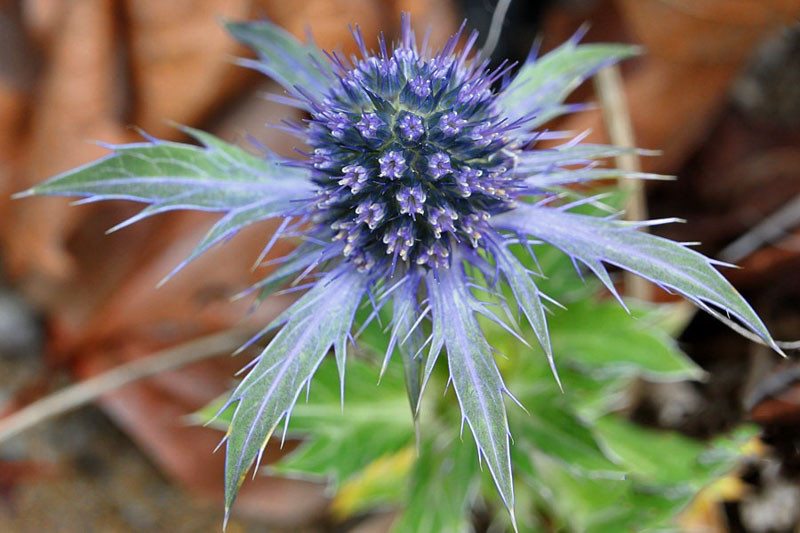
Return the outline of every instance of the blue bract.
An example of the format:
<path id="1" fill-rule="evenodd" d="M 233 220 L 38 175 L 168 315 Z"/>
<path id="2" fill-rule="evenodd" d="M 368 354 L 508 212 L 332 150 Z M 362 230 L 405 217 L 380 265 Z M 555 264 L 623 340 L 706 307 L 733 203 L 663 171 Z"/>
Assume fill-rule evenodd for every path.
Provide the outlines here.
<path id="1" fill-rule="evenodd" d="M 533 256 L 536 243 L 550 243 L 595 274 L 618 298 L 605 264 L 632 271 L 712 312 L 723 311 L 775 348 L 775 343 L 756 313 L 714 268 L 715 262 L 679 244 L 637 230 L 666 220 L 634 223 L 576 213 L 574 208 L 595 198 L 564 202 L 563 185 L 611 177 L 646 178 L 653 176 L 601 169 L 596 161 L 626 151 L 612 147 L 581 144 L 577 137 L 554 149 L 538 149 L 537 141 L 554 136 L 539 129 L 543 123 L 573 108 L 562 103 L 569 92 L 600 68 L 636 53 L 632 47 L 596 44 L 578 45 L 578 36 L 540 59 L 534 53 L 510 78 L 511 65 L 490 71 L 470 53 L 477 37 L 474 32 L 458 50 L 461 30 L 439 51 L 417 44 L 407 16 L 403 20 L 401 40 L 391 49 L 381 37 L 376 53 L 369 50 L 357 29 L 353 33 L 362 57 L 347 60 L 334 52 L 325 56 L 313 44 L 304 45 L 270 22 L 229 23 L 230 33 L 259 52 L 259 61 L 241 61 L 273 77 L 289 94 L 278 99 L 310 113 L 308 121 L 286 125 L 312 149 L 305 160 L 284 160 L 265 149 L 259 158 L 203 132 L 187 129 L 203 146 L 158 141 L 116 146 L 108 157 L 53 178 L 23 194 L 84 196 L 87 200 L 126 199 L 150 204 L 142 212 L 117 227 L 172 209 L 195 209 L 225 213 L 185 262 L 252 223 L 275 217 L 283 220 L 267 248 L 280 237 L 301 238 L 301 244 L 253 289 L 260 300 L 287 282 L 309 290 L 260 334 L 279 329 L 229 399 L 236 407 L 228 433 L 225 488 L 227 512 L 244 478 L 281 421 L 285 428 L 296 401 L 332 348 L 343 381 L 355 314 L 365 300 L 373 309 L 371 320 L 383 306 L 393 311 L 384 368 L 396 351 L 404 365 L 412 411 L 416 417 L 421 395 L 441 352 L 446 349 L 450 377 L 466 423 L 512 517 L 514 502 L 509 434 L 504 396 L 509 394 L 476 318 L 478 314 L 503 323 L 471 290 L 478 285 L 500 299 L 498 284 L 506 284 L 555 372 L 548 333 L 544 294 L 538 290 L 534 275 L 510 248 L 521 243 Z"/>

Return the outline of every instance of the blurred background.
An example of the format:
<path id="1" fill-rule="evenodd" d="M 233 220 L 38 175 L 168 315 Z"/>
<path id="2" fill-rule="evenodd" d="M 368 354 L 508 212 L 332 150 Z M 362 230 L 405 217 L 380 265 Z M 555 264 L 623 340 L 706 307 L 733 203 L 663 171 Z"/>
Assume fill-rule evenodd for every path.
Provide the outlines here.
<path id="1" fill-rule="evenodd" d="M 0 410 L 5 416 L 69 384 L 196 337 L 242 323 L 263 323 L 288 301 L 273 297 L 254 315 L 246 315 L 247 302 L 230 303 L 228 298 L 258 278 L 249 268 L 269 235 L 268 224 L 252 228 L 194 263 L 157 291 L 155 286 L 192 248 L 216 217 L 200 213 L 168 213 L 107 236 L 104 231 L 135 211 L 125 202 L 72 207 L 63 199 L 10 200 L 8 196 L 55 174 L 102 156 L 108 150 L 89 141 L 131 142 L 141 138 L 134 126 L 160 138 L 184 140 L 170 122 L 196 126 L 243 145 L 249 135 L 289 157 L 294 153 L 293 139 L 267 126 L 295 112 L 262 97 L 280 90 L 273 82 L 233 64 L 232 58 L 249 54 L 226 35 L 218 20 L 268 17 L 302 38 L 308 29 L 322 48 L 355 51 L 346 24 L 357 22 L 371 43 L 379 31 L 397 35 L 401 11 L 409 11 L 420 33 L 430 25 L 434 42 L 442 43 L 463 20 L 486 35 L 496 0 L 0 0 Z M 513 0 L 494 57 L 523 61 L 536 39 L 549 51 L 589 21 L 587 40 L 642 43 L 648 54 L 623 64 L 624 86 L 638 146 L 664 152 L 642 160 L 645 170 L 679 176 L 678 182 L 648 182 L 646 192 L 650 217 L 679 216 L 688 223 L 657 228 L 662 235 L 681 241 L 700 241 L 703 253 L 744 267 L 724 272 L 752 303 L 778 339 L 800 339 L 800 0 Z M 227 390 L 241 362 L 222 356 L 156 375 L 106 394 L 90 407 L 50 420 L 0 444 L 0 531 L 220 531 L 223 454 L 210 455 L 221 434 L 188 424 L 186 416 Z M 683 349 L 711 374 L 708 381 L 647 385 L 639 392 L 631 415 L 638 421 L 705 439 L 747 419 L 764 429 L 762 453 L 740 469 L 741 484 L 714 503 L 724 511 L 697 517 L 698 531 L 800 531 L 800 366 L 740 337 L 702 313 L 694 318 L 680 340 Z M 228 531 L 386 531 L 387 519 L 379 515 L 343 525 L 332 522 L 322 487 L 310 483 L 261 477 L 245 486 Z M 601 114 L 595 110 L 562 119 L 551 127 L 579 132 L 591 129 L 591 142 L 608 142 Z M 575 101 L 593 101 L 594 88 L 589 82 L 572 96 Z"/>

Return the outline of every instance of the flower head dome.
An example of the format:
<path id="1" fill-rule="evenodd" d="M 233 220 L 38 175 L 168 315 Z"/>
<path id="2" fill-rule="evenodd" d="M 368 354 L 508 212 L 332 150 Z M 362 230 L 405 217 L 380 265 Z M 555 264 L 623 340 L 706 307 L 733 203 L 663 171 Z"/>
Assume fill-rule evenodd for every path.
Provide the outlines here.
<path id="1" fill-rule="evenodd" d="M 379 269 L 394 271 L 399 263 L 403 270 L 447 268 L 451 263 L 454 247 L 478 248 L 491 216 L 511 209 L 522 185 L 514 173 L 513 132 L 523 121 L 509 122 L 496 104 L 493 85 L 508 69 L 502 68 L 487 74 L 486 64 L 468 60 L 469 47 L 454 55 L 457 38 L 453 38 L 440 53 L 433 55 L 426 49 L 419 50 L 405 17 L 402 41 L 390 51 L 382 40 L 378 55 L 369 54 L 358 31 L 354 33 L 363 57 L 348 65 L 339 56 L 333 56 L 333 70 L 338 79 L 319 100 L 308 95 L 311 118 L 307 140 L 313 148 L 310 169 L 318 187 L 315 218 L 320 236 L 345 243 L 341 253 L 363 271 Z"/>
<path id="2" fill-rule="evenodd" d="M 325 56 L 312 44 L 303 45 L 271 22 L 228 23 L 230 33 L 259 52 L 259 61 L 241 61 L 273 77 L 290 95 L 275 98 L 308 113 L 309 120 L 285 125 L 312 148 L 304 160 L 284 160 L 265 148 L 258 157 L 205 133 L 186 128 L 203 146 L 158 141 L 116 146 L 108 157 L 55 177 L 23 194 L 82 196 L 88 201 L 123 198 L 150 205 L 117 228 L 172 209 L 194 209 L 224 213 L 183 265 L 246 226 L 271 218 L 282 220 L 263 255 L 279 237 L 299 238 L 303 242 L 254 288 L 259 301 L 286 282 L 307 291 L 260 334 L 279 329 L 230 397 L 235 410 L 227 437 L 225 489 L 228 509 L 246 474 L 281 421 L 286 424 L 299 395 L 332 348 L 344 384 L 347 350 L 356 311 L 365 300 L 373 310 L 367 323 L 383 309 L 391 309 L 392 319 L 384 365 L 397 353 L 405 368 L 412 411 L 416 417 L 421 395 L 442 351 L 446 351 L 450 378 L 466 422 L 502 497 L 512 514 L 514 497 L 505 398 L 509 393 L 475 315 L 503 323 L 471 290 L 478 285 L 502 298 L 498 285 L 505 284 L 555 372 L 545 310 L 548 298 L 537 289 L 531 260 L 527 267 L 514 246 L 535 255 L 535 246 L 545 242 L 565 252 L 577 266 L 593 272 L 619 299 L 605 264 L 627 269 L 684 296 L 707 311 L 727 313 L 773 348 L 778 349 L 760 318 L 714 267 L 715 262 L 684 246 L 637 230 L 667 220 L 633 223 L 575 213 L 574 208 L 595 198 L 564 201 L 564 185 L 611 177 L 647 178 L 603 168 L 598 161 L 626 150 L 581 143 L 580 135 L 550 150 L 537 147 L 537 140 L 555 137 L 540 128 L 547 120 L 575 109 L 562 103 L 569 92 L 598 69 L 636 53 L 631 47 L 578 43 L 580 35 L 539 59 L 534 54 L 511 76 L 510 65 L 491 71 L 470 53 L 478 35 L 472 34 L 460 49 L 461 30 L 439 51 L 417 45 L 408 17 L 404 17 L 401 40 L 391 48 L 382 37 L 374 54 L 357 31 L 353 32 L 362 57 L 347 61 L 334 52 Z"/>

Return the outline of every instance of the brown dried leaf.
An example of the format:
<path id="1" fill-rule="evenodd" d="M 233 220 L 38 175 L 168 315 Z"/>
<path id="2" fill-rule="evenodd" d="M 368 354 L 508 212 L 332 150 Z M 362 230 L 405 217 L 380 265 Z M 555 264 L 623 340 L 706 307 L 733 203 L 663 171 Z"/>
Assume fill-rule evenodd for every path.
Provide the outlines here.
<path id="1" fill-rule="evenodd" d="M 268 17 L 301 39 L 310 31 L 317 45 L 326 50 L 343 50 L 347 57 L 358 50 L 348 30 L 348 25 L 359 25 L 367 41 L 373 40 L 385 26 L 388 7 L 386 1 L 364 0 L 296 0 L 292 2 L 285 2 L 270 0 L 260 0 L 259 5 Z"/>
<path id="2" fill-rule="evenodd" d="M 390 0 L 393 10 L 390 21 L 395 26 L 395 33 L 399 32 L 400 13 L 406 12 L 411 14 L 412 24 L 419 40 L 429 28 L 431 30 L 430 41 L 434 48 L 443 46 L 449 37 L 455 33 L 462 20 L 455 6 L 451 0 Z"/>
<path id="3" fill-rule="evenodd" d="M 0 220 L 6 220 L 7 212 L 10 207 L 10 195 L 15 192 L 15 184 L 13 180 L 19 164 L 18 156 L 21 132 L 21 125 L 27 102 L 27 96 L 24 92 L 0 79 L 0 124 L 5 125 L 0 130 Z"/>
<path id="4" fill-rule="evenodd" d="M 149 1 L 127 0 L 126 4 L 132 81 L 136 104 L 131 121 L 157 137 L 173 137 L 176 132 L 167 121 L 173 121 L 183 124 L 195 124 L 218 106 L 250 78 L 248 70 L 233 65 L 231 59 L 244 51 L 225 31 L 220 23 L 221 19 L 245 19 L 249 15 L 251 0 Z"/>
<path id="5" fill-rule="evenodd" d="M 800 12 L 800 0 L 780 0 L 766 2 L 762 0 L 672 0 L 668 2 L 660 0 L 617 0 L 621 12 L 629 27 L 652 54 L 673 61 L 692 64 L 707 64 L 730 63 L 735 68 L 750 56 L 754 47 L 768 34 L 781 26 L 793 23 Z"/>
<path id="6" fill-rule="evenodd" d="M 108 0 L 71 0 L 62 3 L 61 24 L 48 58 L 37 96 L 33 104 L 27 153 L 21 174 L 14 181 L 14 186 L 21 190 L 57 173 L 87 162 L 102 155 L 104 149 L 86 142 L 86 139 L 101 139 L 107 142 L 120 142 L 128 136 L 113 118 L 119 113 L 114 96 L 116 92 L 112 2 Z M 4 241 L 7 266 L 13 276 L 35 277 L 50 285 L 56 280 L 65 280 L 72 274 L 72 260 L 64 248 L 68 232 L 87 211 L 70 210 L 62 200 L 43 199 L 36 202 L 15 202 L 11 207 L 9 216 L 3 225 L 2 237 Z"/>
<path id="7" fill-rule="evenodd" d="M 231 297 L 248 287 L 267 273 L 268 269 L 251 270 L 253 263 L 264 246 L 276 223 L 270 222 L 255 225 L 243 231 L 229 242 L 204 254 L 159 289 L 155 289 L 159 281 L 185 258 L 204 234 L 214 217 L 203 213 L 182 213 L 171 217 L 168 227 L 160 227 L 158 239 L 163 246 L 160 250 L 144 250 L 148 259 L 118 281 L 114 290 L 93 311 L 83 323 L 75 325 L 75 335 L 68 344 L 76 346 L 98 343 L 108 339 L 135 337 L 145 339 L 177 342 L 198 335 L 234 325 L 246 319 L 247 323 L 262 324 L 279 313 L 290 300 L 286 298 L 272 298 L 255 312 L 248 314 L 251 303 L 247 298 L 231 302 Z M 278 243 L 272 254 L 287 253 L 287 244 Z M 91 282 L 85 279 L 86 286 Z"/>
<path id="8" fill-rule="evenodd" d="M 662 156 L 642 159 L 645 170 L 668 173 L 675 172 L 707 134 L 726 99 L 729 85 L 752 54 L 755 46 L 788 21 L 787 17 L 800 15 L 800 0 L 787 0 L 770 4 L 755 0 L 676 0 L 668 3 L 658 0 L 618 0 L 617 4 L 628 26 L 648 51 L 636 69 L 626 76 L 626 92 L 638 146 L 661 150 Z M 592 130 L 588 142 L 608 142 L 600 113 L 594 111 L 569 117 L 557 126 L 572 131 Z M 737 9 L 731 9 L 731 4 L 736 4 Z"/>
<path id="9" fill-rule="evenodd" d="M 0 461 L 0 502 L 7 504 L 11 504 L 13 499 L 14 492 L 20 484 L 35 482 L 54 475 L 57 469 L 56 465 L 39 461 L 24 460 L 6 461 Z"/>

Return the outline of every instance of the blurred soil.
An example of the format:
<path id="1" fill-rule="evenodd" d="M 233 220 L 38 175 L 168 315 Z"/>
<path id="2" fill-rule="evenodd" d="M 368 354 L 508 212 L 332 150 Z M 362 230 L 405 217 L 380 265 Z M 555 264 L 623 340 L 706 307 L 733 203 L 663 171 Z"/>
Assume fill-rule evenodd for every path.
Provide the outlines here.
<path id="1" fill-rule="evenodd" d="M 132 124 L 158 136 L 180 139 L 167 120 L 211 130 L 226 139 L 246 144 L 245 132 L 288 156 L 294 141 L 263 124 L 277 122 L 288 110 L 259 97 L 277 86 L 231 64 L 230 57 L 247 54 L 220 30 L 217 19 L 266 15 L 299 36 L 310 26 L 322 47 L 353 51 L 346 24 L 356 21 L 371 41 L 381 28 L 395 35 L 400 11 L 410 10 L 419 29 L 434 25 L 433 41 L 439 42 L 459 24 L 462 11 L 485 33 L 493 3 L 482 0 L 311 0 L 283 1 L 0 0 L 0 256 L 6 280 L 0 291 L 0 405 L 5 414 L 67 384 L 168 346 L 239 323 L 263 323 L 289 302 L 278 297 L 244 319 L 247 302 L 232 306 L 227 298 L 265 273 L 250 270 L 270 227 L 252 228 L 198 261 L 157 292 L 154 287 L 192 248 L 215 217 L 194 213 L 171 213 L 107 236 L 102 232 L 135 212 L 124 203 L 71 208 L 59 198 L 9 203 L 7 194 L 104 154 L 104 149 L 84 141 L 127 142 L 139 138 Z M 680 216 L 688 222 L 658 229 L 672 239 L 703 242 L 700 250 L 715 257 L 745 249 L 732 260 L 745 268 L 726 271 L 779 339 L 800 339 L 800 207 L 787 208 L 800 194 L 800 31 L 789 27 L 800 15 L 799 0 L 554 0 L 550 2 L 513 1 L 498 54 L 523 61 L 535 36 L 542 34 L 545 51 L 572 35 L 585 20 L 592 23 L 586 40 L 645 43 L 650 53 L 624 65 L 625 87 L 639 145 L 664 151 L 664 156 L 645 159 L 646 169 L 681 176 L 677 182 L 647 184 L 650 216 Z M 134 384 L 99 400 L 98 406 L 46 423 L 0 447 L 0 531 L 220 531 L 221 454 L 210 455 L 219 433 L 185 426 L 183 417 L 225 391 L 242 361 L 220 358 Z M 685 350 L 711 373 L 708 383 L 646 384 L 633 415 L 637 420 L 705 438 L 750 418 L 764 428 L 762 457 L 740 469 L 745 488 L 709 518 L 693 518 L 700 531 L 775 532 L 800 528 L 800 376 L 794 351 L 786 361 L 741 338 L 702 313 L 697 315 L 680 340 Z M 228 531 L 331 531 L 320 486 L 261 478 L 246 485 Z M 575 131 L 592 130 L 591 141 L 606 140 L 599 112 L 587 112 L 553 125 Z M 751 229 L 783 210 L 787 211 L 762 238 Z M 385 516 L 346 530 L 385 531 Z M 592 99 L 589 83 L 574 98 Z M 748 234 L 747 246 L 730 246 Z"/>
<path id="2" fill-rule="evenodd" d="M 7 532 L 166 532 L 186 533 L 220 531 L 222 523 L 218 504 L 209 502 L 202 503 L 181 488 L 168 482 L 153 463 L 96 408 L 91 407 L 36 429 L 4 446 L 3 460 L 14 461 L 9 457 L 37 457 L 37 462 L 20 470 L 16 480 L 4 475 L 0 485 L 3 501 L 0 507 L 0 530 Z M 297 529 L 275 529 L 267 527 L 259 520 L 236 517 L 228 524 L 228 532 L 289 532 Z M 12 461 L 3 470 L 19 465 Z"/>
<path id="3" fill-rule="evenodd" d="M 0 453 L 0 531 L 12 533 L 41 532 L 168 532 L 184 533 L 221 531 L 220 505 L 213 499 L 199 499 L 185 489 L 170 482 L 159 468 L 99 408 L 90 406 L 37 427 L 4 443 Z M 71 382 L 66 372 L 48 372 L 39 351 L 43 331 L 36 316 L 23 301 L 0 288 L 0 332 L 5 332 L 0 343 L 0 389 L 3 403 L 20 395 L 22 383 L 31 394 L 30 384 L 42 381 L 43 375 L 47 375 L 48 386 L 61 388 Z M 228 523 L 228 530 L 237 533 L 268 531 L 278 533 L 297 531 L 312 533 L 316 528 L 282 528 L 266 526 L 264 520 L 236 516 Z"/>

